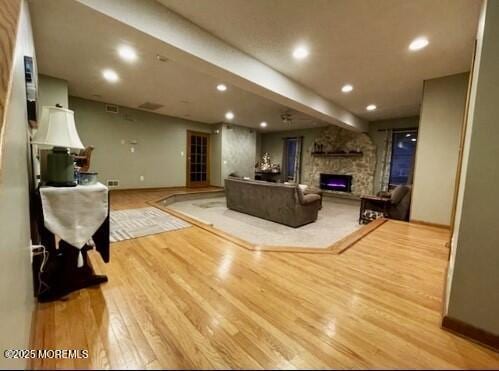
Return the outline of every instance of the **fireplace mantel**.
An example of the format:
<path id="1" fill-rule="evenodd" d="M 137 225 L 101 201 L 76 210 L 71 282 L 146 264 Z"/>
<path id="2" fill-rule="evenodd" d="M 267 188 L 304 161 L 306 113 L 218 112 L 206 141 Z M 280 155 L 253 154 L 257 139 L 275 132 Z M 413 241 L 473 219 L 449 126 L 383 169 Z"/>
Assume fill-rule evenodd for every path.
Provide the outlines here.
<path id="1" fill-rule="evenodd" d="M 362 157 L 364 153 L 360 152 L 346 152 L 340 153 L 336 152 L 312 152 L 311 155 L 315 157 L 330 157 L 334 158 L 349 157 Z"/>

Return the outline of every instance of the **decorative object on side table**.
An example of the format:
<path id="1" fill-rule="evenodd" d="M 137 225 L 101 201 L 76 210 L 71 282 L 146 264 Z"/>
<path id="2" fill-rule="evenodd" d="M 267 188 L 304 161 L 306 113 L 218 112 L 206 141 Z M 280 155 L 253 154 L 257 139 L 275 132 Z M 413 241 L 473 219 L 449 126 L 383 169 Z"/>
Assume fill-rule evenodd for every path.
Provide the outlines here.
<path id="1" fill-rule="evenodd" d="M 74 156 L 75 163 L 77 167 L 79 167 L 80 171 L 82 172 L 86 172 L 89 170 L 90 166 L 90 162 L 92 153 L 94 149 L 94 146 L 87 146 L 85 149 L 80 151 L 80 153 Z"/>
<path id="2" fill-rule="evenodd" d="M 272 164 L 271 161 L 270 155 L 267 151 L 262 158 L 262 163 L 256 166 L 255 171 L 255 180 L 262 180 L 266 181 L 275 182 L 275 178 L 280 175 L 281 172 L 279 164 Z"/>
<path id="3" fill-rule="evenodd" d="M 263 156 L 262 158 L 262 162 L 259 169 L 261 171 L 266 171 L 271 169 L 270 155 L 267 151 Z"/>
<path id="4" fill-rule="evenodd" d="M 78 184 L 83 185 L 92 185 L 97 184 L 97 172 L 81 172 L 81 170 L 78 174 Z"/>
<path id="5" fill-rule="evenodd" d="M 32 140 L 32 144 L 38 145 L 40 149 L 53 149 L 47 156 L 47 161 L 46 174 L 41 174 L 48 185 L 60 187 L 76 186 L 74 170 L 74 160 L 70 153 L 70 149 L 76 149 L 80 150 L 84 148 L 76 130 L 73 111 L 63 108 L 59 105 L 55 106 L 43 106 L 38 130 L 35 134 Z"/>

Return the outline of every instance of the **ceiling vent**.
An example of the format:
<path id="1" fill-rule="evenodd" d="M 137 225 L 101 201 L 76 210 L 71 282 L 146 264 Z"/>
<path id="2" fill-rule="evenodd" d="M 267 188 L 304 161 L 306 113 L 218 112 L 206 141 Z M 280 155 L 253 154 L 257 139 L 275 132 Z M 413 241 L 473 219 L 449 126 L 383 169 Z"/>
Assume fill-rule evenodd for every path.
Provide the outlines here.
<path id="1" fill-rule="evenodd" d="M 164 106 L 160 104 L 150 102 L 146 102 L 138 106 L 138 108 L 149 110 L 156 110 Z"/>
<path id="2" fill-rule="evenodd" d="M 115 114 L 119 113 L 119 109 L 117 105 L 106 104 L 105 109 L 106 112 L 111 113 L 115 113 Z"/>

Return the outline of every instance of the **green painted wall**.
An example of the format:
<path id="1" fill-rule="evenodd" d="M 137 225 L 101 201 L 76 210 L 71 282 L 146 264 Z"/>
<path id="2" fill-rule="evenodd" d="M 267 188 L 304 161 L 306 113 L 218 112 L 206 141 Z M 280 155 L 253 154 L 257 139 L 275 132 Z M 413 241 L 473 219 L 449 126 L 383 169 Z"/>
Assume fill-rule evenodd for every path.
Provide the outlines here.
<path id="1" fill-rule="evenodd" d="M 120 181 L 120 188 L 147 188 L 185 186 L 186 182 L 186 134 L 188 130 L 212 133 L 215 127 L 210 125 L 123 107 L 119 107 L 119 114 L 105 112 L 105 103 L 97 102 L 75 97 L 70 97 L 69 102 L 70 109 L 74 110 L 77 130 L 84 145 L 94 145 L 95 149 L 92 155 L 91 164 L 91 170 L 99 172 L 98 179 L 104 183 L 109 179 L 116 179 Z M 212 135 L 211 142 L 215 147 L 219 142 Z M 212 148 L 212 152 L 217 152 L 217 148 Z M 212 164 L 211 169 L 218 168 Z M 211 161 L 217 160 L 212 156 Z M 144 180 L 139 180 L 142 175 Z"/>
<path id="2" fill-rule="evenodd" d="M 54 106 L 58 104 L 62 105 L 64 108 L 68 108 L 68 84 L 66 80 L 64 80 L 45 75 L 39 75 L 38 80 L 38 106 L 41 113 L 41 107 L 46 106 Z"/>

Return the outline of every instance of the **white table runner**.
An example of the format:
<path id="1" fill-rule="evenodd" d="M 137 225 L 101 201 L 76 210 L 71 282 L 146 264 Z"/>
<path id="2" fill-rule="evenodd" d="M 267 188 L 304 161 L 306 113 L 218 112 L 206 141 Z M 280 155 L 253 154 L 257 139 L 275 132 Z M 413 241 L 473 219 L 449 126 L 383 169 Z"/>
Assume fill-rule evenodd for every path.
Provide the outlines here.
<path id="1" fill-rule="evenodd" d="M 80 250 L 78 258 L 78 267 L 83 266 L 83 258 L 81 252 L 81 248 L 87 243 L 104 221 L 108 214 L 108 188 L 100 183 L 97 184 L 72 187 L 51 187 L 45 186 L 40 188 L 40 192 L 44 218 L 44 224 L 47 229 L 68 243 Z"/>

